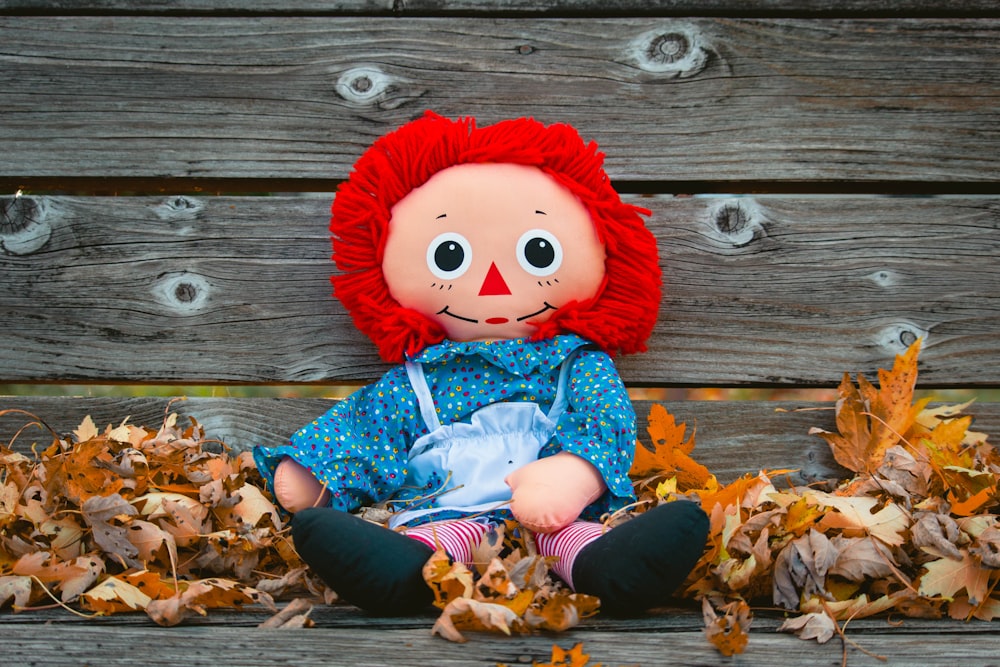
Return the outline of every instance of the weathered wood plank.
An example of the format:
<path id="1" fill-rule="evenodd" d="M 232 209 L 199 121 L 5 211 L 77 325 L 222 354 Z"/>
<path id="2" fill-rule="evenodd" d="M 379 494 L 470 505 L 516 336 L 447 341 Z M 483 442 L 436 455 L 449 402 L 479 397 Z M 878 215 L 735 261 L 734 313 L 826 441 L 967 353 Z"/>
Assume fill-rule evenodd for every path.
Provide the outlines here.
<path id="1" fill-rule="evenodd" d="M 140 3 L 128 0 L 4 0 L 0 4 L 0 11 L 85 13 L 90 12 L 119 12 L 129 14 L 152 14 L 176 12 L 219 14 L 234 13 L 263 15 L 305 13 L 313 15 L 350 14 L 379 14 L 412 15 L 449 13 L 488 14 L 504 13 L 573 15 L 646 14 L 722 14 L 740 16 L 763 14 L 824 15 L 934 15 L 957 16 L 976 14 L 996 14 L 997 8 L 993 0 L 646 0 L 481 0 L 298 0 L 150 0 Z"/>
<path id="2" fill-rule="evenodd" d="M 0 17 L 0 87 L 4 92 L 0 141 L 5 155 L 0 176 L 13 185 L 34 177 L 341 178 L 372 139 L 430 108 L 449 116 L 475 115 L 484 123 L 519 115 L 572 123 L 607 151 L 610 172 L 616 179 L 691 182 L 904 181 L 986 183 L 1000 181 L 1000 20 L 859 20 L 631 18 L 611 19 L 539 19 L 315 17 L 100 17 Z"/>
<path id="3" fill-rule="evenodd" d="M 833 459 L 826 442 L 808 432 L 812 426 L 834 431 L 833 404 L 748 401 L 664 401 L 663 405 L 680 421 L 696 431 L 695 458 L 725 483 L 747 473 L 754 474 L 761 470 L 795 469 L 789 480 L 797 484 L 850 476 Z M 203 426 L 207 437 L 221 440 L 238 452 L 257 444 L 278 445 L 286 441 L 289 435 L 327 410 L 333 401 L 324 399 L 258 399 L 194 398 L 170 406 L 181 418 L 193 417 Z M 117 425 L 127 417 L 132 424 L 154 427 L 162 423 L 168 401 L 161 398 L 82 398 L 36 397 L 0 397 L 0 410 L 16 409 L 30 412 L 59 434 L 69 434 L 89 414 L 100 429 L 109 424 Z M 30 454 L 33 442 L 46 447 L 52 439 L 48 431 L 32 426 L 17 435 L 32 419 L 12 412 L 0 418 L 0 442 L 13 443 L 15 450 Z M 1000 403 L 979 403 L 970 408 L 975 430 L 996 436 L 1000 431 Z M 644 426 L 652 403 L 638 400 L 635 407 L 640 419 L 640 441 L 650 444 Z"/>
<path id="4" fill-rule="evenodd" d="M 592 664 L 678 666 L 731 664 L 752 667 L 772 667 L 776 665 L 840 665 L 844 647 L 836 639 L 822 645 L 775 632 L 778 620 L 756 618 L 746 653 L 726 660 L 705 640 L 696 612 L 672 611 L 683 623 L 657 623 L 645 619 L 614 623 L 612 627 L 592 627 L 591 623 L 565 633 L 507 637 L 470 633 L 468 644 L 453 644 L 430 635 L 431 618 L 424 619 L 425 627 L 405 627 L 359 616 L 351 627 L 331 627 L 319 622 L 316 628 L 292 630 L 259 630 L 231 624 L 200 624 L 161 629 L 133 615 L 136 625 L 100 620 L 50 625 L 41 633 L 37 625 L 0 622 L 4 639 L 4 653 L 10 664 L 77 665 L 86 664 L 133 666 L 140 655 L 144 665 L 212 665 L 283 664 L 364 667 L 398 666 L 491 667 L 550 661 L 553 644 L 568 649 L 580 641 Z M 897 626 L 884 620 L 852 621 L 847 635 L 857 645 L 845 648 L 850 666 L 931 667 L 994 665 L 1000 642 L 995 623 L 941 621 L 933 623 L 905 620 Z M 141 649 L 155 641 L 156 651 Z"/>
<path id="5" fill-rule="evenodd" d="M 27 198 L 7 201 L 7 222 L 0 232 L 0 319 L 4 324 L 0 354 L 0 382 L 335 383 L 370 380 L 385 371 L 369 341 L 356 331 L 329 290 L 328 195 L 311 197 Z M 629 384 L 709 386 L 752 384 L 777 385 L 834 385 L 844 372 L 873 375 L 918 336 L 926 337 L 920 376 L 925 386 L 1000 386 L 1000 222 L 1000 202 L 995 198 L 678 198 L 632 198 L 654 210 L 650 225 L 660 242 L 666 285 L 661 317 L 646 354 L 622 358 L 619 365 Z"/>

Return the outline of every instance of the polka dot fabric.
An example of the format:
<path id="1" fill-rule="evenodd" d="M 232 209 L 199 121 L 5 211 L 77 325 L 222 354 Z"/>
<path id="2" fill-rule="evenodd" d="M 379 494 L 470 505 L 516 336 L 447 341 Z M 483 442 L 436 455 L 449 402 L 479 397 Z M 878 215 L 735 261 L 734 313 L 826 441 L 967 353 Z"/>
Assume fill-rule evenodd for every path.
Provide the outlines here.
<path id="1" fill-rule="evenodd" d="M 541 458 L 566 450 L 594 463 L 602 475 L 609 490 L 583 513 L 583 518 L 597 518 L 605 512 L 616 510 L 635 500 L 628 477 L 636 440 L 636 420 L 630 399 L 610 357 L 576 335 L 563 335 L 541 341 L 509 340 L 486 342 L 444 342 L 427 348 L 411 360 L 422 363 L 441 423 L 465 422 L 478 408 L 500 401 L 536 401 L 546 413 L 555 397 L 560 365 L 572 351 L 582 348 L 573 361 L 568 384 L 569 409 L 559 420 L 554 438 L 540 451 Z M 391 369 L 378 382 L 364 387 L 332 407 L 329 411 L 294 434 L 287 445 L 253 450 L 258 469 L 272 485 L 275 466 L 288 455 L 310 470 L 331 492 L 331 507 L 348 511 L 367 504 L 389 501 L 400 509 L 408 502 L 425 494 L 426 490 L 403 488 L 410 444 L 427 431 L 403 365 Z M 494 518 L 509 516 L 506 511 L 499 511 Z"/>

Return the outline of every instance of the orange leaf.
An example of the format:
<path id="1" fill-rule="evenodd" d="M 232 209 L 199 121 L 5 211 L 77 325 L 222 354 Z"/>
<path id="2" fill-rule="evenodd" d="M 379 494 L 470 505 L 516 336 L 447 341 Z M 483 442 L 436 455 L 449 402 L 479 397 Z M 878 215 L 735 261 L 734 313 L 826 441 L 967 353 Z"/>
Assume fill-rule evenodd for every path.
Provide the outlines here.
<path id="1" fill-rule="evenodd" d="M 533 662 L 533 667 L 588 667 L 590 655 L 583 653 L 583 643 L 578 643 L 572 648 L 568 652 L 557 645 L 553 645 L 551 661 L 545 663 Z M 602 667 L 599 664 L 591 667 Z"/>
<path id="2" fill-rule="evenodd" d="M 744 652 L 748 642 L 748 636 L 746 632 L 750 625 L 751 620 L 750 609 L 745 601 L 739 600 L 726 604 L 721 608 L 724 612 L 723 616 L 718 615 L 707 598 L 702 598 L 703 617 L 705 624 L 704 631 L 709 641 L 725 656 L 729 657 Z"/>
<path id="3" fill-rule="evenodd" d="M 880 369 L 878 373 L 880 386 L 877 399 L 872 406 L 872 413 L 878 417 L 872 425 L 872 445 L 868 452 L 869 470 L 873 471 L 881 464 L 886 450 L 899 442 L 901 435 L 907 431 L 917 416 L 912 407 L 913 395 L 917 377 L 917 361 L 921 345 L 921 339 L 917 339 L 904 354 L 896 356 L 892 371 Z"/>
<path id="4" fill-rule="evenodd" d="M 689 456 L 695 445 L 695 433 L 685 440 L 686 424 L 677 424 L 674 417 L 662 405 L 654 404 L 650 410 L 647 430 L 651 438 L 653 449 L 651 450 L 642 445 L 636 447 L 635 457 L 629 475 L 634 479 L 641 479 L 653 477 L 677 477 L 679 491 L 703 487 L 712 474 L 707 469 Z"/>
<path id="5" fill-rule="evenodd" d="M 912 406 L 913 396 L 917 375 L 917 360 L 921 343 L 919 338 L 903 355 L 897 355 L 891 372 L 880 368 L 878 373 L 881 386 L 877 389 L 861 375 L 855 388 L 846 373 L 838 389 L 840 396 L 836 408 L 837 434 L 816 428 L 810 430 L 810 434 L 818 434 L 827 441 L 838 463 L 854 472 L 873 472 L 881 466 L 887 450 L 897 444 L 914 422 L 921 408 Z"/>

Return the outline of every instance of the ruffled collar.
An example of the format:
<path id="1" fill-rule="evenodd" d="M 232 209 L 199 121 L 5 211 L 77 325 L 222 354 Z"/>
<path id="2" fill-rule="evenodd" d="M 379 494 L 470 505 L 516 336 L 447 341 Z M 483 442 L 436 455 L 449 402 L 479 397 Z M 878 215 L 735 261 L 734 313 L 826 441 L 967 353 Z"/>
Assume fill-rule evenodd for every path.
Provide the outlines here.
<path id="1" fill-rule="evenodd" d="M 540 367 L 557 368 L 571 352 L 591 342 L 574 334 L 565 334 L 538 341 L 521 338 L 485 342 L 481 341 L 461 342 L 447 340 L 426 348 L 409 359 L 421 363 L 434 363 L 447 362 L 459 357 L 478 356 L 488 362 L 509 372 L 523 376 L 530 374 Z"/>

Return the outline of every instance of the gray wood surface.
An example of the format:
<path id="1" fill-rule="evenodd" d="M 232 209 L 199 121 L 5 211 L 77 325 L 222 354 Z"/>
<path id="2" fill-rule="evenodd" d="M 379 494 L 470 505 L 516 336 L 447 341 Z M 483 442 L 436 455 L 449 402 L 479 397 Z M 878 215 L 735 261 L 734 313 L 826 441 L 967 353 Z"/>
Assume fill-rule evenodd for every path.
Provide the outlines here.
<path id="1" fill-rule="evenodd" d="M 347 17 L 10 17 L 0 17 L 1 144 L 5 153 L 0 176 L 10 189 L 33 179 L 134 177 L 339 179 L 374 138 L 431 108 L 448 116 L 474 115 L 484 123 L 519 115 L 572 123 L 606 150 L 610 172 L 616 180 L 674 182 L 676 190 L 704 182 L 781 184 L 848 180 L 867 184 L 919 180 L 929 191 L 943 183 L 981 190 L 1000 178 L 1000 23 L 993 19 L 710 19 L 698 18 L 538 19 Z"/>
<path id="2" fill-rule="evenodd" d="M 133 666 L 139 662 L 144 665 L 235 666 L 269 664 L 347 667 L 383 667 L 387 665 L 410 667 L 490 667 L 550 662 L 553 644 L 568 650 L 581 641 L 590 659 L 587 665 L 662 667 L 733 665 L 752 667 L 840 665 L 844 647 L 837 637 L 823 645 L 775 632 L 782 619 L 761 610 L 755 616 L 746 653 L 726 660 L 703 637 L 699 612 L 681 608 L 669 609 L 648 617 L 620 622 L 596 617 L 565 633 L 510 637 L 470 633 L 466 644 L 452 644 L 430 634 L 434 616 L 382 619 L 367 617 L 348 607 L 314 610 L 315 628 L 299 630 L 264 630 L 251 627 L 267 617 L 260 613 L 209 612 L 209 616 L 169 630 L 158 629 L 142 614 L 117 615 L 104 620 L 78 621 L 58 612 L 13 615 L 0 613 L 5 658 L 13 664 Z M 994 664 L 1000 645 L 996 624 L 980 622 L 866 619 L 852 621 L 848 626 L 847 664 L 851 667 L 956 667 L 979 667 Z M 39 618 L 49 622 L 40 633 Z M 146 648 L 155 637 L 155 651 Z"/>
<path id="3" fill-rule="evenodd" d="M 620 358 L 621 373 L 632 385 L 836 385 L 844 372 L 874 374 L 917 337 L 925 337 L 920 380 L 926 385 L 985 386 L 1000 384 L 1000 201 L 985 197 L 907 198 L 847 197 L 643 198 L 630 199 L 655 211 L 649 223 L 660 242 L 666 292 L 648 353 Z M 7 198 L 7 223 L 0 231 L 0 317 L 4 323 L 0 353 L 0 382 L 340 383 L 373 379 L 385 371 L 369 341 L 357 332 L 330 292 L 327 226 L 330 195 L 302 197 Z"/>
<path id="4" fill-rule="evenodd" d="M 188 0 L 148 0 L 138 3 L 133 0 L 0 0 L 0 11 L 81 13 L 98 11 L 149 14 L 168 12 L 202 12 L 212 14 L 234 13 L 267 14 L 308 13 L 312 15 L 348 13 L 411 15 L 453 13 L 495 13 L 499 12 L 525 14 L 674 14 L 683 13 L 696 15 L 724 13 L 733 16 L 783 13 L 797 15 L 863 15 L 940 14 L 949 16 L 986 14 L 995 16 L 998 12 L 995 0 L 549 0 L 543 3 L 536 0 Z"/>

